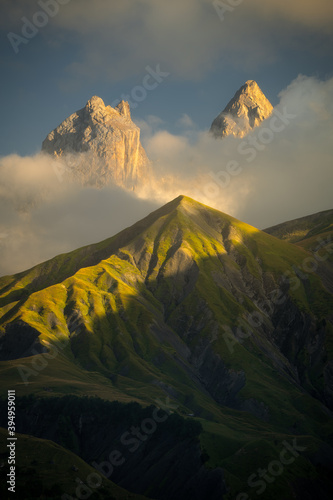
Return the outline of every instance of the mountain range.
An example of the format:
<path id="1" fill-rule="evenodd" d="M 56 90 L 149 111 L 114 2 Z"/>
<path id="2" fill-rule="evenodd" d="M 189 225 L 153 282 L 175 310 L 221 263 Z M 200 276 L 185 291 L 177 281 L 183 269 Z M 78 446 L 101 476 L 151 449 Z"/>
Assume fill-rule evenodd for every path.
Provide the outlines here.
<path id="1" fill-rule="evenodd" d="M 42 152 L 60 160 L 61 164 L 61 179 L 66 178 L 72 179 L 85 186 L 102 187 L 109 183 L 126 189 L 133 190 L 147 185 L 147 181 L 153 173 L 152 166 L 140 141 L 140 129 L 131 119 L 130 107 L 128 102 L 122 101 L 114 108 L 105 105 L 102 99 L 94 95 L 83 108 L 73 113 L 51 132 L 46 137 L 42 144 Z M 220 114 L 216 117 L 211 126 L 210 131 L 216 139 L 230 136 L 243 137 L 269 117 L 273 111 L 273 107 L 254 80 L 248 80 L 238 91 Z"/>
<path id="2" fill-rule="evenodd" d="M 333 212 L 329 211 L 262 231 L 184 196 L 180 196 L 110 239 L 56 257 L 20 274 L 0 278 L 0 370 L 4 386 L 1 390 L 1 426 L 6 427 L 6 388 L 15 389 L 17 398 L 17 431 L 22 442 L 19 480 L 21 488 L 29 474 L 34 473 L 39 482 L 39 491 L 24 489 L 24 498 L 58 498 L 78 497 L 78 484 L 86 484 L 94 469 L 106 476 L 101 487 L 89 487 L 95 498 L 140 498 L 173 499 L 243 499 L 260 497 L 271 500 L 315 498 L 329 499 L 332 493 L 333 327 L 332 232 Z M 0 461 L 6 454 L 5 431 L 1 435 Z M 38 451 L 35 456 L 28 451 L 27 439 Z"/>

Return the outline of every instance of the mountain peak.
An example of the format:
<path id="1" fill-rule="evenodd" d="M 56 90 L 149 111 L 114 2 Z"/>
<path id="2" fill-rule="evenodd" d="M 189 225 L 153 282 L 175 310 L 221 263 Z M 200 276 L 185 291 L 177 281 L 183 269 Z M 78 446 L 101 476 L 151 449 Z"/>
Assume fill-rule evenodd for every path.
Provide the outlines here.
<path id="1" fill-rule="evenodd" d="M 130 107 L 128 101 L 121 100 L 118 105 L 114 109 L 110 106 L 105 106 L 104 101 L 99 97 L 95 95 L 91 97 L 86 104 L 84 109 L 91 115 L 97 115 L 102 117 L 105 116 L 109 116 L 116 115 L 116 113 L 122 117 L 131 120 Z"/>
<path id="2" fill-rule="evenodd" d="M 258 87 L 259 89 L 259 86 L 255 80 L 247 80 L 244 85 L 244 87 Z"/>
<path id="3" fill-rule="evenodd" d="M 235 94 L 221 113 L 216 117 L 211 126 L 210 132 L 217 138 L 222 138 L 231 135 L 235 137 L 243 137 L 254 128 L 260 125 L 262 121 L 269 117 L 273 110 L 273 107 L 260 88 L 256 81 L 252 80 L 248 80 Z"/>
<path id="4" fill-rule="evenodd" d="M 96 96 L 92 96 L 92 98 L 87 102 L 86 107 L 89 110 L 95 110 L 101 108 L 105 108 L 105 105 L 103 100 L 99 97 L 95 95 Z"/>
<path id="5" fill-rule="evenodd" d="M 129 102 L 122 100 L 116 107 L 115 109 L 119 111 L 120 115 L 126 118 L 132 119 L 131 118 Z"/>
<path id="6" fill-rule="evenodd" d="M 126 188 L 133 189 L 140 183 L 145 182 L 150 172 L 150 164 L 140 141 L 140 130 L 131 119 L 129 103 L 123 100 L 114 108 L 109 105 L 105 106 L 104 100 L 94 94 L 87 102 L 85 107 L 75 112 L 67 118 L 47 136 L 42 145 L 42 151 L 58 157 L 66 162 L 68 157 L 69 164 L 66 175 L 77 178 L 85 185 L 101 187 L 111 180 L 115 184 Z"/>

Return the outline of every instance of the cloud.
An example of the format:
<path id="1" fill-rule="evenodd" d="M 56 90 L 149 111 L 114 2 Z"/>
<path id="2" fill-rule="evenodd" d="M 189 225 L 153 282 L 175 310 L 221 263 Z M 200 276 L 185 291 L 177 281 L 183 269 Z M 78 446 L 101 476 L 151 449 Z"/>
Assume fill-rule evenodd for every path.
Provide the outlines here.
<path id="1" fill-rule="evenodd" d="M 292 22 L 297 25 L 302 25 L 306 27 L 324 32 L 331 33 L 333 22 L 333 3 L 329 0 L 320 0 L 316 1 L 310 0 L 295 0 L 291 2 L 288 0 L 271 0 L 268 2 L 261 0 L 252 0 L 247 7 L 254 9 L 262 18 L 265 18 L 270 21 L 280 18 L 286 21 Z"/>
<path id="2" fill-rule="evenodd" d="M 67 180 L 59 183 L 59 165 L 47 155 L 39 154 L 32 157 L 21 157 L 13 154 L 0 160 L 0 275 L 17 273 L 52 257 L 90 243 L 95 243 L 111 236 L 140 219 L 158 207 L 160 203 L 137 199 L 132 193 L 108 185 L 102 189 L 84 187 Z"/>
<path id="3" fill-rule="evenodd" d="M 228 65 L 250 69 L 276 60 L 279 50 L 289 49 L 301 33 L 327 35 L 332 35 L 333 13 L 331 0 L 295 0 L 294 2 L 275 0 L 268 2 L 264 0 L 245 0 L 226 12 L 222 23 L 212 0 L 143 0 L 115 2 L 80 0 L 80 2 L 73 0 L 59 14 L 54 21 L 58 26 L 76 34 L 81 42 L 81 56 L 68 67 L 68 73 L 76 79 L 78 75 L 91 79 L 101 77 L 110 81 L 119 81 L 129 76 L 137 75 L 139 79 L 144 74 L 146 65 L 160 64 L 163 71 L 171 72 L 171 79 L 191 80 L 203 77 L 217 65 Z"/>
<path id="4" fill-rule="evenodd" d="M 141 137 L 151 137 L 156 131 L 160 130 L 163 125 L 165 125 L 165 124 L 164 120 L 157 116 L 153 115 L 148 115 L 144 120 L 142 119 L 135 119 L 135 123 L 140 129 L 141 133 Z"/>
<path id="5" fill-rule="evenodd" d="M 0 189 L 0 198 L 9 205 L 19 212 L 25 212 L 31 208 L 42 199 L 46 192 L 55 192 L 55 167 L 56 163 L 49 157 L 42 154 L 38 154 L 28 157 L 23 157 L 13 154 L 6 157 L 0 158 L 0 174 L 1 178 Z"/>
<path id="6" fill-rule="evenodd" d="M 321 210 L 332 208 L 332 194 L 333 176 L 332 163 L 333 145 L 331 139 L 331 133 L 333 126 L 333 79 L 323 81 L 300 75 L 279 96 L 281 101 L 275 108 L 274 114 L 243 139 L 227 138 L 217 141 L 205 131 L 200 131 L 190 140 L 186 132 L 181 135 L 174 135 L 164 130 L 160 130 L 146 139 L 145 146 L 156 172 L 156 182 L 151 192 L 145 193 L 147 197 L 156 197 L 160 200 L 166 201 L 180 194 L 185 194 L 261 228 Z"/>
<path id="7" fill-rule="evenodd" d="M 184 113 L 179 119 L 178 121 L 177 119 L 176 125 L 179 127 L 187 129 L 191 129 L 195 127 L 195 124 L 188 114 Z"/>
<path id="8" fill-rule="evenodd" d="M 203 77 L 207 71 L 214 70 L 215 66 L 227 63 L 235 67 L 250 68 L 275 61 L 279 51 L 289 48 L 299 38 L 304 45 L 304 34 L 332 36 L 333 8 L 332 0 L 271 0 L 247 0 L 237 2 L 213 0 L 144 0 L 113 2 L 102 0 L 70 0 L 67 4 L 59 6 L 59 12 L 49 20 L 48 30 L 41 30 L 49 44 L 57 44 L 67 33 L 67 39 L 75 43 L 79 53 L 67 68 L 68 77 L 62 80 L 62 87 L 70 87 L 84 78 L 88 81 L 97 81 L 102 78 L 106 81 L 115 82 L 129 77 L 141 79 L 144 74 L 146 66 L 160 64 L 163 71 L 171 72 L 171 78 L 190 80 Z M 20 33 L 23 15 L 30 20 L 41 7 L 33 0 L 4 0 L 2 7 L 2 28 Z M 328 44 L 322 44 L 322 50 L 329 50 Z M 227 10 L 218 6 L 222 4 L 229 6 Z"/>

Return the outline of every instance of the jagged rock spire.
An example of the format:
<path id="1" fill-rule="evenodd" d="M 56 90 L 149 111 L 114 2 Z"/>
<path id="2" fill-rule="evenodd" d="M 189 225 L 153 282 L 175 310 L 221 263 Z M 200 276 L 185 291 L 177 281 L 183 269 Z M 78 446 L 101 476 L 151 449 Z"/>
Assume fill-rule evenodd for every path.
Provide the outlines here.
<path id="1" fill-rule="evenodd" d="M 89 99 L 84 108 L 72 114 L 51 132 L 47 136 L 42 145 L 42 151 L 64 159 L 64 163 L 70 156 L 70 164 L 66 172 L 80 181 L 85 185 L 102 186 L 110 182 L 123 187 L 133 189 L 146 181 L 150 173 L 150 164 L 140 141 L 140 130 L 131 119 L 129 102 L 122 101 L 114 108 L 105 105 L 103 100 L 99 96 L 94 96 Z"/>
<path id="2" fill-rule="evenodd" d="M 253 80 L 248 80 L 237 92 L 221 113 L 216 117 L 211 126 L 210 132 L 217 138 L 222 138 L 231 135 L 237 137 L 243 137 L 264 120 L 269 117 L 273 110 L 273 107 L 261 90 L 257 83 Z"/>

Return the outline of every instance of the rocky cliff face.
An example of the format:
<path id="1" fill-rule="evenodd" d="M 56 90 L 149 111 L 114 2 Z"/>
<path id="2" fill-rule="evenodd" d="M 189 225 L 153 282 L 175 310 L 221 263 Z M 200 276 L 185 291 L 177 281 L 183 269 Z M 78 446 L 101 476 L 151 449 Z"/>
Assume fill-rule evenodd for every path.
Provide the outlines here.
<path id="1" fill-rule="evenodd" d="M 106 106 L 101 98 L 93 96 L 87 103 L 85 107 L 74 113 L 61 123 L 58 127 L 48 134 L 42 145 L 42 151 L 60 158 L 63 162 L 65 175 L 75 178 L 85 185 L 92 185 L 100 187 L 111 181 L 115 184 L 130 189 L 134 189 L 150 174 L 150 164 L 140 141 L 140 130 L 131 119 L 129 104 L 123 100 L 116 107 Z"/>
<path id="2" fill-rule="evenodd" d="M 227 105 L 223 111 L 216 117 L 211 126 L 210 132 L 217 138 L 222 138 L 230 135 L 237 137 L 242 138 L 254 128 L 260 125 L 262 121 L 269 117 L 273 110 L 273 106 L 265 96 L 255 81 L 249 80 L 238 90 L 233 98 Z"/>

